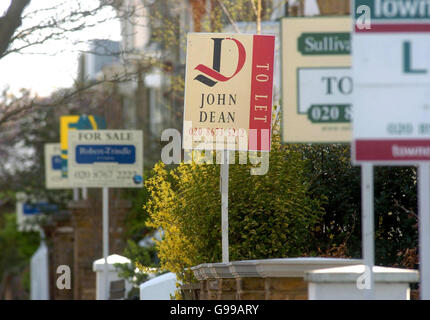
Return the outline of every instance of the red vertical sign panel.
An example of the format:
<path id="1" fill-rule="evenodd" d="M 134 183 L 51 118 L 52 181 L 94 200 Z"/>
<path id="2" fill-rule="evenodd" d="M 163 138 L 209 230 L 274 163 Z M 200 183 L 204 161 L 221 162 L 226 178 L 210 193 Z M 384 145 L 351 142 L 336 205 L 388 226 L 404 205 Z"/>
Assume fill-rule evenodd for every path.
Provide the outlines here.
<path id="1" fill-rule="evenodd" d="M 275 36 L 255 35 L 253 39 L 252 69 L 251 88 L 249 137 L 248 150 L 253 151 L 270 151 L 271 124 L 272 104 L 273 82 L 274 56 Z"/>

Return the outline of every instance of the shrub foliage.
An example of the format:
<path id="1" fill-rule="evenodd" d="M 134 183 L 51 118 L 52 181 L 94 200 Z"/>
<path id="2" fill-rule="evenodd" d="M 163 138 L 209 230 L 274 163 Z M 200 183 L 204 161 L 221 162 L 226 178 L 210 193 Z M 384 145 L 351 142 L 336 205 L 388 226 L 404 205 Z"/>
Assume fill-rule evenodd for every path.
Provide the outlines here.
<path id="1" fill-rule="evenodd" d="M 309 184 L 304 173 L 306 162 L 298 150 L 280 144 L 280 137 L 275 135 L 273 139 L 269 170 L 266 175 L 250 175 L 251 165 L 231 164 L 229 180 L 229 224 L 230 260 L 260 259 L 312 255 L 316 250 L 310 246 L 314 228 L 323 215 L 321 200 L 310 198 L 308 190 Z M 149 214 L 148 226 L 163 229 L 164 239 L 156 243 L 162 267 L 184 277 L 186 268 L 203 263 L 221 261 L 221 198 L 219 190 L 220 176 L 220 165 L 201 164 L 194 158 L 194 162 L 180 164 L 177 168 L 170 170 L 161 162 L 154 166 L 154 175 L 145 182 L 151 196 L 143 207 Z"/>

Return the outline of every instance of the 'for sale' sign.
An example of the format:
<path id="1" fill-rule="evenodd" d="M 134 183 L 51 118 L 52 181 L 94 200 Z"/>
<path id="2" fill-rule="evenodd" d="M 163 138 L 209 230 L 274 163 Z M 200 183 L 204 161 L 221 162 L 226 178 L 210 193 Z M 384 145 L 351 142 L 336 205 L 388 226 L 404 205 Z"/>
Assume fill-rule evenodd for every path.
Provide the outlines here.
<path id="1" fill-rule="evenodd" d="M 68 135 L 69 147 L 68 145 L 69 163 L 69 178 L 70 184 L 74 187 L 105 187 L 128 188 L 139 188 L 143 186 L 143 152 L 142 131 L 134 130 L 71 130 Z"/>
<path id="2" fill-rule="evenodd" d="M 218 149 L 250 151 L 270 151 L 270 136 L 271 126 L 274 55 L 275 36 L 262 35 L 221 34 L 188 33 L 184 119 L 184 149 L 202 149 L 209 150 Z"/>

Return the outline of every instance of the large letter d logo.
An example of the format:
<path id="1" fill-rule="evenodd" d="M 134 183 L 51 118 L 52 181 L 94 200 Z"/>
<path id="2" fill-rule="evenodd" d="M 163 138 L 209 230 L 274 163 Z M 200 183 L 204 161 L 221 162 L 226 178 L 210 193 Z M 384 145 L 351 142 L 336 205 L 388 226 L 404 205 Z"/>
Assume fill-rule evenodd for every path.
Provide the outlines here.
<path id="1" fill-rule="evenodd" d="M 206 85 L 212 88 L 218 81 L 225 82 L 232 78 L 241 71 L 245 62 L 246 58 L 246 52 L 244 46 L 238 40 L 230 38 L 211 38 L 214 42 L 213 66 L 211 68 L 201 64 L 200 64 L 194 69 L 199 71 L 206 75 L 199 75 L 193 79 L 197 80 Z M 236 70 L 232 76 L 228 77 L 225 76 L 220 73 L 221 53 L 222 40 L 229 40 L 234 41 L 238 49 L 238 60 Z M 207 77 L 213 78 L 211 79 Z"/>

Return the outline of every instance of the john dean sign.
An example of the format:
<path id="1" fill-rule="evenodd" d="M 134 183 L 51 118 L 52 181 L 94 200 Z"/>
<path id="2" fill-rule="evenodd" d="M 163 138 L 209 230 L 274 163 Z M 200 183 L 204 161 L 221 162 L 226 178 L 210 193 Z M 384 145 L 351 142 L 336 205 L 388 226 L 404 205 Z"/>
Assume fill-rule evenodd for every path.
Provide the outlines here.
<path id="1" fill-rule="evenodd" d="M 270 151 L 270 136 L 272 117 L 272 99 L 275 37 L 265 35 L 220 34 L 188 33 L 184 117 L 184 149 L 203 149 L 208 150 L 219 149 L 249 151 Z"/>

